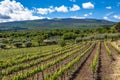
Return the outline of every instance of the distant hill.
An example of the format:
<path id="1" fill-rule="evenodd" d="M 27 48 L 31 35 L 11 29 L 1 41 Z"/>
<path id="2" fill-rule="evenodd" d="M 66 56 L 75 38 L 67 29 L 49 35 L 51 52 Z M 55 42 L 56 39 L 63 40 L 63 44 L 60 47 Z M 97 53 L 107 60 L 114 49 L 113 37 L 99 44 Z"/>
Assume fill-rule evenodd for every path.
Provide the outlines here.
<path id="1" fill-rule="evenodd" d="M 105 20 L 91 19 L 76 19 L 70 18 L 60 19 L 56 18 L 54 19 L 43 19 L 39 20 L 23 21 L 10 22 L 4 23 L 0 23 L 0 30 L 4 31 L 17 30 L 21 30 L 36 29 L 41 29 L 39 30 L 44 29 L 50 29 L 65 28 L 93 28 L 107 26 L 111 26 L 115 24 L 115 22 Z"/>

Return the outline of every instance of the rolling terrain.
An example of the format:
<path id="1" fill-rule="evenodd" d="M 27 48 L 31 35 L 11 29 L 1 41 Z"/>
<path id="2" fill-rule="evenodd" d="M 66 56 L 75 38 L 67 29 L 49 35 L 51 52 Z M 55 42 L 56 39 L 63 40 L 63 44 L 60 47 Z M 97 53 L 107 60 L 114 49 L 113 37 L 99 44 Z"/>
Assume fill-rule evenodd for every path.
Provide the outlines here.
<path id="1" fill-rule="evenodd" d="M 105 20 L 91 19 L 76 19 L 68 18 L 60 19 L 56 18 L 54 19 L 43 19 L 39 20 L 23 21 L 10 22 L 4 23 L 0 23 L 0 30 L 5 31 L 21 30 L 25 30 L 36 29 L 41 29 L 39 30 L 43 29 L 41 30 L 46 29 L 54 29 L 69 28 L 96 28 L 106 26 L 111 26 L 115 24 L 115 22 Z"/>

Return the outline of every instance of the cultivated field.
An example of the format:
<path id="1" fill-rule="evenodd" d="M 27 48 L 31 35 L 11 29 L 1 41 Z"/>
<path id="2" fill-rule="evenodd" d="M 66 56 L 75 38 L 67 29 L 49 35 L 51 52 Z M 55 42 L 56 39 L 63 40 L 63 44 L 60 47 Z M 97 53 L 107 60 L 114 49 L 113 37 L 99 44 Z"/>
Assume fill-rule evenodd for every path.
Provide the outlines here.
<path id="1" fill-rule="evenodd" d="M 3 54 L 0 54 L 0 72 L 1 70 L 0 80 L 120 80 L 120 54 L 120 50 L 110 42 L 101 41 L 91 42 L 93 41 L 89 41 L 87 42 L 81 42 L 76 44 L 68 45 L 62 48 L 62 47 L 57 46 L 57 45 L 32 48 L 27 48 L 4 50 L 0 50 L 0 52 Z"/>

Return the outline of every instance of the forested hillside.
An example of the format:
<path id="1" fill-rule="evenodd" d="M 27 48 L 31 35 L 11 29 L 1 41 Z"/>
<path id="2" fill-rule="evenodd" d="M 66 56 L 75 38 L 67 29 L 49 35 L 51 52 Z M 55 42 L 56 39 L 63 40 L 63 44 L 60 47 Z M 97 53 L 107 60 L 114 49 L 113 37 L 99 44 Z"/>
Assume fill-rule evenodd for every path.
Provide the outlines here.
<path id="1" fill-rule="evenodd" d="M 107 26 L 111 26 L 116 23 L 114 22 L 104 20 L 90 19 L 75 19 L 69 18 L 61 19 L 55 18 L 57 19 L 46 19 L 38 20 L 26 21 L 12 22 L 4 23 L 0 23 L 0 30 L 4 31 L 17 30 L 21 30 L 36 29 L 43 29 L 41 30 L 46 29 L 54 29 L 69 28 L 93 28 Z"/>

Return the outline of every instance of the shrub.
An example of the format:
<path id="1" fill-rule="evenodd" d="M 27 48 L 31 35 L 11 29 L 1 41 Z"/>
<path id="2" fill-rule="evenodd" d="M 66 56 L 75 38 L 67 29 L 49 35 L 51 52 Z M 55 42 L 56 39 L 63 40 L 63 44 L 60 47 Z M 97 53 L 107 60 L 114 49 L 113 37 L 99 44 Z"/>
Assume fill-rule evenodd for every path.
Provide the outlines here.
<path id="1" fill-rule="evenodd" d="M 77 37 L 75 33 L 69 32 L 71 33 L 65 33 L 63 36 L 64 41 L 65 40 L 74 39 Z"/>
<path id="2" fill-rule="evenodd" d="M 14 45 L 16 47 L 21 48 L 22 46 L 22 42 L 15 42 Z"/>
<path id="3" fill-rule="evenodd" d="M 65 40 L 61 40 L 59 43 L 61 47 L 64 47 L 66 44 Z"/>
<path id="4" fill-rule="evenodd" d="M 8 40 L 4 39 L 3 38 L 2 43 L 8 44 L 10 42 Z"/>
<path id="5" fill-rule="evenodd" d="M 0 43 L 0 48 L 4 49 L 6 46 L 6 44 L 2 43 Z"/>
<path id="6" fill-rule="evenodd" d="M 29 42 L 25 42 L 25 47 L 31 47 L 32 46 L 32 42 L 28 41 Z"/>

